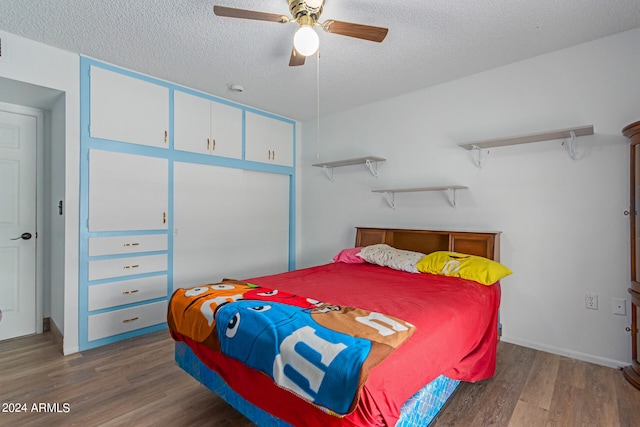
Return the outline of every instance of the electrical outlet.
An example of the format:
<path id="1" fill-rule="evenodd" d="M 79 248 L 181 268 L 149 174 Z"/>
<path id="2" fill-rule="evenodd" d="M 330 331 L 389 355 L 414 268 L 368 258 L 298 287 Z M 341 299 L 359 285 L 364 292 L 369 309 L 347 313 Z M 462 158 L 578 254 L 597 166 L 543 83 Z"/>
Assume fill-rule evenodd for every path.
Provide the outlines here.
<path id="1" fill-rule="evenodd" d="M 613 314 L 626 316 L 626 300 L 623 298 L 613 298 Z"/>
<path id="2" fill-rule="evenodd" d="M 593 293 L 587 292 L 585 295 L 585 308 L 589 309 L 598 310 L 598 295 Z"/>

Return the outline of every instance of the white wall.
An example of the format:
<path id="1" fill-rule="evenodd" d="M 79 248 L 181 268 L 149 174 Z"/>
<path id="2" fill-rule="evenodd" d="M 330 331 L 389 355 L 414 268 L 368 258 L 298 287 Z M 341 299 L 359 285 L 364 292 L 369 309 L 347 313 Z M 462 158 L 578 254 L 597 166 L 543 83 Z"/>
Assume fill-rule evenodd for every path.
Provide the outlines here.
<path id="1" fill-rule="evenodd" d="M 52 151 L 50 200 L 63 198 L 66 208 L 63 220 L 51 219 L 53 247 L 64 251 L 51 260 L 51 280 L 57 283 L 51 283 L 51 306 L 48 312 L 64 334 L 64 352 L 67 354 L 78 350 L 78 251 L 79 169 L 79 132 L 80 128 L 79 83 L 79 56 L 68 52 L 38 43 L 4 32 L 0 31 L 2 42 L 2 56 L 0 56 L 0 77 L 30 84 L 28 93 L 11 93 L 12 99 L 6 101 L 16 103 L 16 97 L 23 96 L 27 97 L 20 104 L 47 109 L 46 103 L 51 109 L 51 147 Z M 2 92 L 0 96 L 0 101 L 8 94 Z"/>
<path id="2" fill-rule="evenodd" d="M 50 258 L 51 318 L 60 331 L 65 331 L 65 347 L 70 351 L 72 347 L 70 333 L 75 328 L 65 328 L 65 307 L 78 312 L 76 289 L 69 289 L 70 298 L 75 299 L 65 304 L 65 283 L 72 284 L 78 276 L 77 269 L 73 276 L 73 281 L 65 281 L 65 245 L 69 246 L 77 251 L 76 241 L 66 241 L 65 219 L 70 213 L 72 217 L 74 212 L 68 212 L 68 200 L 65 195 L 65 152 L 64 147 L 66 130 L 65 125 L 65 103 L 66 95 L 58 96 L 52 111 L 52 128 L 51 133 L 52 145 L 50 162 L 52 173 L 49 185 L 50 206 L 50 223 L 51 231 Z M 63 201 L 63 215 L 59 214 L 58 203 Z M 78 169 L 77 160 L 71 163 L 73 171 Z M 73 347 L 77 347 L 77 332 L 74 337 Z M 69 270 L 73 271 L 76 266 L 69 266 Z M 77 317 L 69 313 L 70 318 Z M 76 218 L 73 227 L 78 222 Z"/>
<path id="3" fill-rule="evenodd" d="M 315 121 L 303 123 L 301 251 L 298 268 L 327 262 L 340 248 L 353 246 L 356 226 L 389 226 L 411 228 L 446 228 L 503 231 L 501 261 L 515 272 L 503 281 L 502 315 L 503 340 L 610 366 L 626 365 L 630 360 L 630 337 L 624 328 L 630 324 L 630 316 L 612 315 L 612 297 L 626 298 L 629 312 L 629 220 L 622 212 L 628 208 L 629 143 L 621 134 L 623 126 L 640 119 L 640 98 L 636 89 L 640 68 L 640 33 L 638 29 L 542 56 L 321 119 L 318 144 Z M 492 149 L 482 169 L 475 167 L 469 154 L 457 144 L 592 124 L 596 135 L 577 138 L 580 160 L 571 160 L 559 140 Z M 450 207 L 444 193 L 397 193 L 395 211 L 373 189 L 433 186 L 447 184 L 467 185 L 469 190 L 457 192 L 457 208 Z M 313 163 L 364 156 L 379 156 L 388 159 L 379 166 L 380 178 L 374 178 L 364 166 L 337 167 L 333 184 Z M 599 311 L 585 309 L 585 291 L 599 294 Z"/>

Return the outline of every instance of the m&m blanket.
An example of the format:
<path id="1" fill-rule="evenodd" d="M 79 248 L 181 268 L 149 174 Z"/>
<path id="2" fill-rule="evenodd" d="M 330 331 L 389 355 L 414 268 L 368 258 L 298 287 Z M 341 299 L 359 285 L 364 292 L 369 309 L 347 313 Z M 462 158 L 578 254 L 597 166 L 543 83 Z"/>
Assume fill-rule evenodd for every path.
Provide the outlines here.
<path id="1" fill-rule="evenodd" d="M 168 311 L 168 324 L 171 331 L 208 347 L 269 376 L 274 383 L 331 414 L 339 416 L 350 413 L 357 405 L 361 390 L 371 369 L 387 357 L 413 334 L 416 329 L 412 324 L 395 317 L 354 307 L 333 304 L 237 280 L 223 280 L 222 282 L 193 288 L 176 290 L 171 298 Z"/>

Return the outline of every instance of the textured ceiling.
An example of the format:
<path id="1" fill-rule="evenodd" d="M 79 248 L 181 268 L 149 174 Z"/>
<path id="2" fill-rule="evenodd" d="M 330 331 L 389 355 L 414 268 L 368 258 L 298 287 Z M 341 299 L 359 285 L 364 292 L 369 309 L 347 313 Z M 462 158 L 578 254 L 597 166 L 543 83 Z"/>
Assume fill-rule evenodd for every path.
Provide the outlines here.
<path id="1" fill-rule="evenodd" d="M 212 12 L 214 4 L 288 15 L 287 0 L 1 0 L 0 5 L 0 29 L 21 36 L 147 74 L 248 105 L 300 120 L 314 118 L 318 112 L 317 83 L 320 89 L 320 114 L 324 115 L 409 92 L 640 26 L 640 4 L 635 0 L 326 0 L 321 22 L 329 18 L 389 28 L 388 36 L 381 44 L 325 33 L 319 29 L 321 58 L 308 58 L 303 67 L 288 67 L 295 25 L 217 17 Z M 227 89 L 230 83 L 243 84 L 245 91 L 238 94 Z"/>

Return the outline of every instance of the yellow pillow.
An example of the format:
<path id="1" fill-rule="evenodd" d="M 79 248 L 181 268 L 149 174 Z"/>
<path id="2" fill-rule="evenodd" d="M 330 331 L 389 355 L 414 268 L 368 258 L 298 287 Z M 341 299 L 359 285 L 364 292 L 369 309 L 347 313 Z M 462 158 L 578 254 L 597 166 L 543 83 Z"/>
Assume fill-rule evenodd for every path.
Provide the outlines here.
<path id="1" fill-rule="evenodd" d="M 511 270 L 505 266 L 499 263 L 483 257 L 445 251 L 438 251 L 425 256 L 417 264 L 417 269 L 421 272 L 462 278 L 475 281 L 485 285 L 490 285 L 511 274 Z"/>

